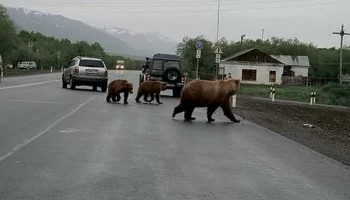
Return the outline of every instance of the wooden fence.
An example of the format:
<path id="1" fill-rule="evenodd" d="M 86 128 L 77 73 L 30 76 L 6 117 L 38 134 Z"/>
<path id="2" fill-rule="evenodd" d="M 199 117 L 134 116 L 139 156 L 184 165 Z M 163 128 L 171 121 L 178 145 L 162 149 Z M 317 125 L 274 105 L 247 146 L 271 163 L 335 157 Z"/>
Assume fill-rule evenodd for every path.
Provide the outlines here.
<path id="1" fill-rule="evenodd" d="M 312 77 L 294 76 L 282 76 L 282 85 L 301 86 L 310 86 L 325 85 L 331 82 L 337 82 L 337 79 L 328 79 L 320 77 Z"/>

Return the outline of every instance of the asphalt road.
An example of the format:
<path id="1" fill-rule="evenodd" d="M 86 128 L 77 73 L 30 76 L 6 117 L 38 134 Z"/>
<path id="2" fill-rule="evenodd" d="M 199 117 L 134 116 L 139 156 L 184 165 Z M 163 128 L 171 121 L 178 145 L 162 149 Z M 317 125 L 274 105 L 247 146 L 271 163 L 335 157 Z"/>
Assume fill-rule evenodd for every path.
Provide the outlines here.
<path id="1" fill-rule="evenodd" d="M 277 200 L 350 199 L 350 170 L 345 166 L 320 154 L 246 120 L 239 124 L 230 123 L 219 110 L 213 116 L 218 120 L 211 124 L 206 123 L 205 109 L 198 109 L 193 113 L 197 120 L 191 123 L 183 121 L 183 113 L 172 120 L 170 115 L 180 99 L 162 96 L 163 105 L 136 104 L 134 100 L 136 93 L 130 96 L 128 105 L 118 104 L 109 104 L 105 102 L 106 93 L 96 92 L 87 87 L 80 87 L 76 90 L 61 89 L 60 74 L 7 78 L 0 83 L 0 199 L 51 199 L 145 199 L 228 199 Z M 121 77 L 133 81 L 137 86 L 138 80 L 137 72 L 126 72 L 119 74 L 110 70 L 110 80 Z"/>

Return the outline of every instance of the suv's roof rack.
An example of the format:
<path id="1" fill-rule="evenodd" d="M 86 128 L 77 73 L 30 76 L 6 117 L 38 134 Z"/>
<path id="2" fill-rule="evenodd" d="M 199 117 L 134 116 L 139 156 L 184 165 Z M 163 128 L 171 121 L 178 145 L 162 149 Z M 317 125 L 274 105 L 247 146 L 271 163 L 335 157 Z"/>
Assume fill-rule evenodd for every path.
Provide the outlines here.
<path id="1" fill-rule="evenodd" d="M 153 54 L 152 57 L 152 59 L 156 59 L 169 60 L 181 60 L 180 56 L 173 54 L 155 53 L 157 54 Z"/>

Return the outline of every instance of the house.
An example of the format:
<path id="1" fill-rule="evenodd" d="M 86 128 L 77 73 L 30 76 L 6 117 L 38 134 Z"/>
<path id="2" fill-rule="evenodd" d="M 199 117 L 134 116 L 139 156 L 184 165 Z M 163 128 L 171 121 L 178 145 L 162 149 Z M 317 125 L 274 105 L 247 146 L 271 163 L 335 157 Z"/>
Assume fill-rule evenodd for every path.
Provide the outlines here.
<path id="1" fill-rule="evenodd" d="M 308 77 L 308 73 L 310 65 L 310 63 L 308 57 L 309 56 L 301 56 L 283 55 L 272 55 L 270 56 L 281 62 L 285 65 L 284 67 L 284 71 L 283 76 L 297 76 Z"/>
<path id="2" fill-rule="evenodd" d="M 225 58 L 221 60 L 220 67 L 224 67 L 226 74 L 231 73 L 232 78 L 240 79 L 242 83 L 259 84 L 268 84 L 266 85 L 275 84 L 282 84 L 282 76 L 284 69 L 284 63 L 273 57 L 256 48 L 252 48 L 237 53 L 231 56 Z"/>

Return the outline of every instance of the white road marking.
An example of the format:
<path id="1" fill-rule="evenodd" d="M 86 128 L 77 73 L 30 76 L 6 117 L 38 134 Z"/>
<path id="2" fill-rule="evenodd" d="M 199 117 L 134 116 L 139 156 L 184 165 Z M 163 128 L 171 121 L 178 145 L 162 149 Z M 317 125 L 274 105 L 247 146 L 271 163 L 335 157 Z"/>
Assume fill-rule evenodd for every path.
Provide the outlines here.
<path id="1" fill-rule="evenodd" d="M 44 101 L 40 101 L 24 100 L 8 99 L 1 99 L 1 101 L 9 101 L 24 102 L 35 103 L 39 103 L 54 104 L 58 104 L 65 105 L 69 103 L 56 102 Z"/>
<path id="2" fill-rule="evenodd" d="M 26 87 L 35 85 L 39 85 L 48 83 L 57 82 L 61 80 L 59 79 L 57 80 L 55 80 L 42 82 L 27 84 L 19 85 L 4 87 L 0 87 L 0 90 L 7 89 L 18 88 L 22 87 Z"/>
<path id="3" fill-rule="evenodd" d="M 74 129 L 67 129 L 63 130 L 59 130 L 59 132 L 64 133 L 68 133 L 83 132 L 92 132 L 92 130 L 88 130 Z"/>
<path id="4" fill-rule="evenodd" d="M 29 139 L 24 141 L 24 142 L 19 145 L 18 145 L 15 147 L 10 151 L 4 155 L 0 157 L 0 162 L 4 161 L 4 160 L 12 155 L 24 147 L 38 138 L 49 131 L 50 130 L 56 125 L 68 117 L 72 115 L 85 105 L 91 101 L 94 97 L 91 97 L 85 102 L 81 104 L 71 112 L 68 114 L 62 117 L 56 121 L 43 131 L 33 137 Z"/>

